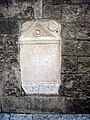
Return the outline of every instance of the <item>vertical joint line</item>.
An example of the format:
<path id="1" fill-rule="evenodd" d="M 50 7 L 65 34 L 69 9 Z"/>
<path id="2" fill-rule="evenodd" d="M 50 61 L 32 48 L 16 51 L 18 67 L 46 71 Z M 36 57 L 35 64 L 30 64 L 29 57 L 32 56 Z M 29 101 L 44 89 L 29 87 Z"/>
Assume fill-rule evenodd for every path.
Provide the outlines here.
<path id="1" fill-rule="evenodd" d="M 40 0 L 40 15 L 42 19 L 43 16 L 43 0 Z"/>

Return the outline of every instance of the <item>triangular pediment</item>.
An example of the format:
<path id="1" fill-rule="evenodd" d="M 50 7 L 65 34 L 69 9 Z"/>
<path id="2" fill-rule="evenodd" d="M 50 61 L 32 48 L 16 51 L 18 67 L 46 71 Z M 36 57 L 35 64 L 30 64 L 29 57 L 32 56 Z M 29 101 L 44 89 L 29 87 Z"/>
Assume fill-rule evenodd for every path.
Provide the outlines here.
<path id="1" fill-rule="evenodd" d="M 55 35 L 44 26 L 42 25 L 37 21 L 35 23 L 34 22 L 32 26 L 31 26 L 26 30 L 22 32 L 22 35 L 25 37 L 55 37 Z"/>
<path id="2" fill-rule="evenodd" d="M 49 25 L 49 22 L 47 25 L 47 21 L 46 23 L 44 22 L 43 22 L 36 20 L 37 21 L 30 22 L 30 21 L 27 23 L 23 25 L 23 30 L 20 37 L 20 41 L 27 39 L 34 39 L 43 38 L 41 39 L 46 38 L 54 38 L 52 39 L 57 38 L 58 34 L 57 36 L 56 31 L 50 30 L 48 25 Z"/>

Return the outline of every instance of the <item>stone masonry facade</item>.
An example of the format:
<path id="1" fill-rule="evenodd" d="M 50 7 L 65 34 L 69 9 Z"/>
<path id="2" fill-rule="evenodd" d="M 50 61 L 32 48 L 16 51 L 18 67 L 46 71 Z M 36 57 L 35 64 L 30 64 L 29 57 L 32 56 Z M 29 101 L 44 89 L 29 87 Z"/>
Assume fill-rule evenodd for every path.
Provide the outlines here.
<path id="1" fill-rule="evenodd" d="M 0 112 L 5 112 L 24 113 L 43 112 L 48 113 L 46 112 L 59 113 L 89 113 L 90 111 L 90 0 L 0 0 Z M 27 20 L 38 19 L 36 18 L 43 19 L 51 19 L 55 20 L 59 23 L 61 24 L 62 51 L 62 70 L 61 85 L 59 89 L 59 95 L 54 96 L 28 95 L 25 94 L 21 86 L 21 82 L 19 56 L 20 53 L 19 48 L 17 43 L 20 35 L 20 30 L 22 23 L 26 22 Z"/>

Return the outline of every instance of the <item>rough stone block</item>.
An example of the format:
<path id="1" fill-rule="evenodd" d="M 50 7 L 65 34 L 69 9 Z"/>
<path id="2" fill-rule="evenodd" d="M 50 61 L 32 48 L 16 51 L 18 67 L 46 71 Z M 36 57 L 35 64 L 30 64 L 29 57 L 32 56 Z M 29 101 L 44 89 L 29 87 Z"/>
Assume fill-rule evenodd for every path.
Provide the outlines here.
<path id="1" fill-rule="evenodd" d="M 90 5 L 88 4 L 82 4 L 74 5 L 76 4 L 72 5 L 66 5 L 68 4 L 62 6 L 62 21 L 65 22 L 83 22 L 88 21 L 89 23 L 90 19 L 89 18 L 90 16 L 89 11 L 90 11 L 89 7 L 90 9 Z"/>
<path id="2" fill-rule="evenodd" d="M 51 10 L 52 6 L 51 5 L 47 6 L 49 5 L 46 6 L 45 4 L 44 9 L 44 18 L 50 18 L 51 17 L 52 9 Z"/>
<path id="3" fill-rule="evenodd" d="M 78 72 L 83 73 L 90 73 L 90 57 L 78 57 Z"/>
<path id="4" fill-rule="evenodd" d="M 8 19 L 6 20 L 0 21 L 0 34 L 17 34 L 19 30 L 19 26 L 17 20 Z"/>
<path id="5" fill-rule="evenodd" d="M 21 93 L 21 86 L 20 81 L 21 83 L 20 76 L 20 70 L 19 72 L 20 67 L 18 63 L 15 63 L 13 60 L 11 64 L 10 62 L 4 64 L 4 68 L 3 77 L 4 75 L 3 80 L 3 91 L 5 92 L 3 92 L 5 96 L 11 96 L 9 95 L 19 96 Z"/>
<path id="6" fill-rule="evenodd" d="M 33 19 L 34 17 L 34 8 L 32 6 L 28 6 L 26 7 L 25 5 L 26 9 L 25 9 L 23 5 L 20 7 L 24 9 L 22 10 L 23 9 L 20 10 L 18 6 L 19 12 L 14 14 L 13 16 L 16 18 L 21 19 Z M 15 8 L 14 7 L 14 9 L 15 9 Z"/>
<path id="7" fill-rule="evenodd" d="M 80 56 L 90 56 L 90 41 L 78 41 L 77 48 L 77 55 Z"/>
<path id="8" fill-rule="evenodd" d="M 0 20 L 3 20 L 4 18 L 4 16 L 1 12 L 0 14 Z"/>
<path id="9" fill-rule="evenodd" d="M 75 113 L 73 114 L 78 113 L 89 113 L 90 109 L 90 103 L 89 99 L 82 97 L 83 98 L 73 97 L 75 98 L 70 97 L 64 98 L 66 97 L 58 97 L 60 96 L 56 97 L 55 96 L 49 97 L 50 96 L 46 97 L 34 96 L 29 97 L 31 96 L 27 96 L 25 97 L 10 97 L 4 98 L 2 111 L 5 112 L 13 112 L 26 113 L 24 112 L 29 113 L 33 112 L 36 113 L 36 112 L 40 113 L 38 112 L 42 113 L 40 112 L 46 113 L 44 112 L 49 113 Z M 35 120 L 35 117 L 34 118 Z"/>
<path id="10" fill-rule="evenodd" d="M 72 40 L 73 41 L 69 40 L 65 40 L 67 41 L 63 41 L 62 44 L 62 55 L 77 55 L 77 47 L 78 41 Z"/>
<path id="11" fill-rule="evenodd" d="M 90 24 L 86 23 L 82 23 L 72 24 L 68 24 L 64 23 L 62 27 L 62 37 L 68 39 L 74 39 L 72 38 L 81 39 L 86 39 L 87 40 L 88 39 L 89 41 L 90 37 L 90 26 L 89 28 Z"/>
<path id="12" fill-rule="evenodd" d="M 0 79 L 0 111 L 1 113 L 2 105 L 2 89 L 3 91 L 2 85 L 2 81 Z M 1 74 L 0 76 L 1 78 Z"/>
<path id="13" fill-rule="evenodd" d="M 39 2 L 39 0 L 21 0 L 17 1 L 19 0 L 14 0 L 17 5 L 18 2 L 18 4 L 22 3 L 26 4 L 24 3 L 30 3 L 32 5 L 36 4 L 35 3 L 35 2 Z"/>
<path id="14" fill-rule="evenodd" d="M 90 40 L 90 24 L 86 23 L 79 23 L 81 24 L 77 23 L 76 28 L 76 38 L 79 39 L 86 39 Z"/>
<path id="15" fill-rule="evenodd" d="M 12 52 L 16 54 L 17 52 L 18 54 L 18 47 L 16 42 L 18 41 L 18 36 L 16 35 L 4 35 L 2 36 L 1 34 L 0 39 L 0 51 L 2 51 L 4 55 L 4 51 L 5 52 L 11 53 Z"/>
<path id="16" fill-rule="evenodd" d="M 70 113 L 71 110 L 72 112 L 71 113 L 75 114 L 76 113 L 85 114 L 89 114 L 90 108 L 90 98 L 81 98 L 75 97 L 77 98 L 71 99 L 67 98 L 65 104 L 66 108 L 68 113 Z"/>
<path id="17" fill-rule="evenodd" d="M 0 40 L 0 46 L 1 44 L 0 49 L 1 47 L 0 51 L 1 49 L 0 56 L 0 68 L 2 69 L 0 69 L 2 72 L 5 67 L 4 63 L 5 64 L 6 62 L 7 66 L 11 64 L 13 66 L 17 66 L 18 62 L 18 47 L 16 43 L 18 39 L 17 36 L 18 35 L 5 35 L 3 36 L 2 36 Z"/>
<path id="18" fill-rule="evenodd" d="M 0 5 L 6 7 L 7 9 L 9 5 L 10 6 L 12 4 L 12 0 L 6 1 L 1 0 L 0 3 Z"/>
<path id="19" fill-rule="evenodd" d="M 53 5 L 60 5 L 62 1 L 60 0 L 44 0 L 44 4 L 46 5 L 50 5 L 48 4 Z"/>
<path id="20" fill-rule="evenodd" d="M 4 49 L 3 45 L 4 47 L 3 42 L 3 37 L 4 36 L 0 35 L 0 52 L 1 56 L 0 57 L 0 62 L 3 56 L 2 55 L 2 54 L 4 50 Z"/>
<path id="21" fill-rule="evenodd" d="M 39 0 L 21 0 L 17 1 L 19 0 L 16 0 L 12 1 L 11 5 L 9 4 L 0 5 L 0 11 L 2 18 L 1 16 L 1 20 L 3 17 L 6 18 L 16 18 L 20 20 L 22 19 L 23 20 L 28 20 L 36 18 L 41 18 L 42 14 L 42 10 L 41 3 L 43 3 Z M 6 9 L 5 7 L 6 5 Z"/>
<path id="22" fill-rule="evenodd" d="M 62 54 L 65 55 L 70 55 L 83 56 L 90 56 L 90 41 L 86 41 L 74 40 L 64 40 L 62 43 L 63 47 L 62 45 Z"/>
<path id="23" fill-rule="evenodd" d="M 76 73 L 77 71 L 77 57 L 75 56 L 63 56 L 62 59 L 62 73 Z"/>
<path id="24" fill-rule="evenodd" d="M 3 92 L 4 90 L 4 95 L 16 95 L 16 96 L 20 94 L 20 68 L 19 64 L 18 51 L 18 46 L 16 45 L 17 37 L 16 35 L 8 35 L 4 36 L 2 41 L 3 43 L 2 45 L 4 49 L 4 52 L 0 55 L 2 55 L 1 58 L 2 61 L 0 62 L 2 62 L 0 67 L 1 67 L 2 71 L 3 79 L 2 77 L 4 87 L 2 88 L 4 88 Z"/>
<path id="25" fill-rule="evenodd" d="M 60 21 L 61 17 L 61 5 L 57 5 L 59 6 L 55 5 L 51 7 L 53 8 L 52 9 L 51 18 L 59 19 Z"/>
<path id="26" fill-rule="evenodd" d="M 4 59 L 5 67 L 4 65 L 5 69 L 7 68 L 8 70 L 10 66 L 11 69 L 11 66 L 18 67 L 19 63 L 18 59 L 19 61 L 18 56 L 17 52 L 16 54 L 12 52 L 11 53 L 9 52 L 5 52 L 3 53 L 4 57 Z"/>
<path id="27" fill-rule="evenodd" d="M 45 5 L 44 8 L 44 18 L 48 18 L 52 19 L 50 18 L 54 19 L 53 18 L 57 19 L 61 19 L 61 5 L 56 6 L 58 5 Z"/>
<path id="28" fill-rule="evenodd" d="M 0 5 L 4 5 L 5 3 L 5 1 L 1 0 L 0 3 Z"/>
<path id="29" fill-rule="evenodd" d="M 0 71 L 4 70 L 3 69 L 3 64 L 1 63 L 4 63 L 4 58 L 5 60 L 4 55 L 4 53 L 2 52 L 0 52 Z"/>
<path id="30" fill-rule="evenodd" d="M 16 112 L 23 113 L 27 112 L 25 113 L 38 112 L 49 112 L 60 113 L 65 112 L 65 108 L 64 104 L 65 104 L 64 102 L 65 98 L 62 98 L 58 96 L 50 96 L 52 97 L 48 96 L 28 96 L 18 97 L 10 96 L 8 97 L 4 97 L 2 108 L 2 111 L 5 112 Z"/>
<path id="31" fill-rule="evenodd" d="M 90 86 L 89 81 L 90 83 L 90 74 L 63 74 L 62 77 L 62 82 L 65 88 L 68 88 L 66 89 L 65 90 L 64 92 L 67 97 L 69 93 L 67 92 L 70 91 L 71 91 L 70 95 L 73 91 L 73 96 L 83 97 L 83 96 L 87 97 L 85 96 L 89 96 L 90 92 L 89 93 Z"/>
<path id="32" fill-rule="evenodd" d="M 62 26 L 62 37 L 65 38 L 70 39 L 74 39 L 76 36 L 76 25 L 74 24 L 68 24 L 64 23 Z"/>
<path id="33" fill-rule="evenodd" d="M 4 18 L 11 18 L 24 19 L 30 19 L 34 18 L 34 9 L 30 3 L 27 4 L 29 5 L 22 3 L 24 4 L 16 4 L 11 7 L 11 6 L 8 7 L 8 11 L 6 7 L 5 9 L 3 6 L 0 8 L 1 12 L 1 15 L 0 20 Z M 20 8 L 19 9 L 19 7 L 20 7 Z"/>
<path id="34" fill-rule="evenodd" d="M 62 77 L 62 81 L 64 86 L 68 89 L 72 89 L 73 90 L 77 88 L 77 85 L 79 85 L 80 81 L 78 77 L 77 78 L 77 74 L 63 74 Z"/>

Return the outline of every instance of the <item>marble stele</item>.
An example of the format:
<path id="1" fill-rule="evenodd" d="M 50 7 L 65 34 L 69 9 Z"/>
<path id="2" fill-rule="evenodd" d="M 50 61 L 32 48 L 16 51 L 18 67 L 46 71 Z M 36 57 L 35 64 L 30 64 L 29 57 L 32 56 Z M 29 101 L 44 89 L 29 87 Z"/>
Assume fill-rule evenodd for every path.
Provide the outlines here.
<path id="1" fill-rule="evenodd" d="M 41 20 L 34 20 L 25 22 L 22 26 L 21 33 L 18 43 L 20 47 L 20 59 L 21 77 L 22 87 L 26 93 L 27 94 L 45 94 L 47 95 L 58 94 L 58 90 L 61 83 L 60 76 L 61 78 L 61 38 L 60 36 L 61 28 L 60 24 L 53 20 L 43 20 L 39 19 Z"/>

